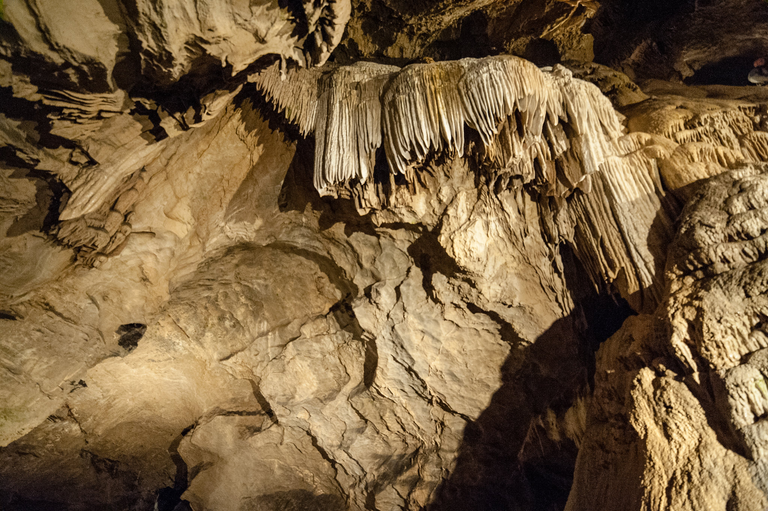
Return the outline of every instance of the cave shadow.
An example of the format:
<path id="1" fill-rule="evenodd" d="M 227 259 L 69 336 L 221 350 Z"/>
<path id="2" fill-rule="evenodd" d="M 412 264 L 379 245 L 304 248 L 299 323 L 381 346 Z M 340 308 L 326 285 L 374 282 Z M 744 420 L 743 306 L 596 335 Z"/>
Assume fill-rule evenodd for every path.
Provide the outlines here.
<path id="1" fill-rule="evenodd" d="M 345 235 L 349 236 L 356 231 L 373 236 L 377 235 L 375 226 L 370 215 L 360 215 L 351 198 L 340 197 L 329 200 L 325 200 L 318 192 L 313 185 L 314 175 L 315 143 L 312 137 L 296 139 L 296 151 L 293 159 L 286 173 L 278 198 L 278 206 L 281 213 L 292 211 L 302 213 L 309 208 L 319 214 L 318 221 L 318 226 L 321 231 L 328 229 L 337 223 L 341 222 L 345 223 Z M 374 179 L 381 179 L 380 163 L 377 157 L 377 164 L 374 170 Z"/>
<path id="2" fill-rule="evenodd" d="M 568 246 L 561 246 L 569 289 L 574 290 L 576 306 L 571 314 L 557 321 L 532 344 L 526 347 L 515 344 L 501 369 L 502 385 L 494 394 L 489 405 L 476 420 L 467 424 L 454 471 L 438 487 L 434 501 L 426 507 L 427 511 L 471 510 L 476 511 L 521 510 L 553 511 L 564 509 L 571 488 L 578 448 L 575 442 L 563 435 L 558 440 L 547 434 L 542 418 L 548 415 L 563 418 L 567 410 L 578 400 L 588 395 L 594 385 L 595 353 L 600 344 L 620 328 L 626 318 L 635 313 L 624 300 L 605 290 L 597 292 Z"/>
<path id="3" fill-rule="evenodd" d="M 539 510 L 562 509 L 570 487 L 577 451 L 572 442 L 566 442 L 553 452 L 549 444 L 536 443 L 541 450 L 540 456 L 525 460 L 531 425 L 537 416 L 545 412 L 547 407 L 558 408 L 568 405 L 587 384 L 587 371 L 577 358 L 570 333 L 573 317 L 560 319 L 528 349 L 519 361 L 517 352 L 510 354 L 501 369 L 502 385 L 493 396 L 490 404 L 475 421 L 467 424 L 454 471 L 438 490 L 436 500 L 426 508 L 430 511 L 474 510 L 479 511 L 514 510 Z"/>
<path id="4" fill-rule="evenodd" d="M 750 54 L 742 55 L 722 59 L 716 62 L 707 64 L 699 69 L 691 76 L 684 80 L 685 85 L 710 85 L 755 86 L 748 81 L 748 74 L 753 68 L 753 61 L 762 55 L 756 52 Z"/>
<path id="5" fill-rule="evenodd" d="M 241 511 L 333 511 L 342 511 L 348 508 L 343 499 L 336 495 L 326 494 L 321 494 L 317 495 L 307 490 L 288 490 L 265 495 L 255 498 L 249 498 L 243 501 L 240 507 Z"/>
<path id="6" fill-rule="evenodd" d="M 29 232 L 40 232 L 49 234 L 58 221 L 58 216 L 63 209 L 70 195 L 69 189 L 54 173 L 33 168 L 25 168 L 18 166 L 8 178 L 13 179 L 25 179 L 33 183 L 36 189 L 35 204 L 22 215 L 16 218 L 6 231 L 4 236 L 9 238 L 17 237 Z M 8 146 L 0 148 L 0 162 L 9 160 L 13 161 L 15 157 L 6 155 L 13 152 Z"/>

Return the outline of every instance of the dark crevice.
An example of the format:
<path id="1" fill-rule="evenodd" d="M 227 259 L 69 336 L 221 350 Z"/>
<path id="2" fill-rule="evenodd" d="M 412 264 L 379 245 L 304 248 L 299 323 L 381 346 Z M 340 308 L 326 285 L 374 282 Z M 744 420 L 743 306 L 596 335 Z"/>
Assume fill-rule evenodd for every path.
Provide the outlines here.
<path id="1" fill-rule="evenodd" d="M 761 312 L 756 313 L 757 322 L 752 326 L 752 330 L 757 330 L 765 332 L 768 328 L 768 315 Z"/>
<path id="2" fill-rule="evenodd" d="M 390 196 L 392 191 L 390 177 L 391 173 L 385 150 L 383 144 L 375 150 L 374 165 L 372 176 L 374 185 L 381 187 L 381 191 L 380 195 L 385 198 Z"/>
<path id="3" fill-rule="evenodd" d="M 181 497 L 188 487 L 190 480 L 188 466 L 181 456 L 178 451 L 179 446 L 184 437 L 194 429 L 195 425 L 193 424 L 184 429 L 174 440 L 168 448 L 168 452 L 176 468 L 176 472 L 173 486 L 160 489 L 158 492 L 155 504 L 155 511 L 182 511 L 191 510 L 191 508 L 186 500 L 182 500 Z"/>
<path id="4" fill-rule="evenodd" d="M 339 470 L 337 463 L 328 453 L 323 447 L 319 445 L 317 437 L 308 430 L 306 430 L 306 433 L 309 437 L 312 445 L 315 449 L 326 462 L 330 464 L 334 471 L 338 474 Z"/>
<path id="5" fill-rule="evenodd" d="M 439 225 L 432 231 L 426 231 L 414 242 L 408 247 L 408 253 L 422 273 L 422 284 L 427 294 L 433 301 L 438 302 L 435 289 L 432 283 L 433 275 L 438 272 L 449 278 L 453 278 L 463 274 L 463 271 L 453 258 L 448 254 L 443 246 L 439 242 L 437 235 L 440 229 Z"/>
<path id="6" fill-rule="evenodd" d="M 231 65 L 221 66 L 221 61 L 200 50 L 200 54 L 191 65 L 191 71 L 175 82 L 169 82 L 161 75 L 165 72 L 162 68 L 154 71 L 159 74 L 153 79 L 145 75 L 131 87 L 131 98 L 143 98 L 142 101 L 135 101 L 135 110 L 131 113 L 147 116 L 154 126 L 154 130 L 159 136 L 158 140 L 163 138 L 156 107 L 141 106 L 143 102 L 149 105 L 153 103 L 177 119 L 182 119 L 191 108 L 198 116 L 201 107 L 200 98 L 214 91 L 233 91 L 242 84 L 242 91 L 232 100 L 236 105 L 247 97 L 254 103 L 254 107 L 270 121 L 270 116 L 266 101 L 255 85 L 246 82 L 247 75 L 259 72 L 275 62 L 275 56 L 264 56 L 233 77 Z M 283 131 L 290 130 L 289 126 L 286 122 Z M 276 125 L 270 122 L 270 128 L 275 130 Z M 180 122 L 183 126 L 185 121 Z"/>
<path id="7" fill-rule="evenodd" d="M 70 62 L 54 62 L 46 59 L 30 51 L 29 55 L 24 55 L 17 53 L 9 56 L 14 74 L 29 77 L 30 82 L 41 90 L 70 90 L 82 93 L 110 93 L 110 85 L 106 67 L 99 61 L 80 55 L 80 65 L 74 65 Z M 1 38 L 6 39 L 6 34 L 16 30 L 10 23 L 2 23 L 0 27 Z M 19 40 L 14 47 L 19 48 L 23 47 L 24 43 Z"/>
<path id="8" fill-rule="evenodd" d="M 406 231 L 414 233 L 421 234 L 425 232 L 425 228 L 419 224 L 411 224 L 403 222 L 392 222 L 388 223 L 381 223 L 378 227 L 384 229 L 399 230 Z"/>
<path id="9" fill-rule="evenodd" d="M 10 177 L 16 179 L 33 179 L 37 190 L 36 197 L 36 205 L 24 215 L 13 223 L 6 232 L 6 236 L 12 237 L 31 231 L 38 231 L 49 233 L 58 220 L 59 215 L 70 195 L 70 191 L 57 175 L 47 170 L 36 168 L 39 162 L 33 155 L 24 154 L 22 148 L 6 146 L 0 148 L 0 162 L 16 169 Z M 56 108 L 14 97 L 12 87 L 0 87 L 0 112 L 12 119 L 22 121 L 19 125 L 26 134 L 26 143 L 49 149 L 57 149 L 64 148 L 73 150 L 77 148 L 75 143 L 60 136 L 51 134 L 52 125 L 51 118 L 62 112 L 60 108 Z"/>
<path id="10" fill-rule="evenodd" d="M 445 412 L 450 415 L 458 416 L 468 423 L 472 422 L 472 419 L 468 416 L 451 408 L 446 402 L 439 398 L 434 395 L 431 400 L 432 404 L 437 404 L 437 406 Z"/>
<path id="11" fill-rule="evenodd" d="M 158 110 L 150 109 L 138 102 L 136 102 L 130 112 L 129 112 L 138 123 L 142 125 L 143 129 L 141 136 L 150 143 L 158 142 L 164 139 L 168 138 L 168 134 L 161 124 L 161 119 Z"/>
<path id="12" fill-rule="evenodd" d="M 587 370 L 588 381 L 590 388 L 594 388 L 594 376 L 596 368 L 595 354 L 602 343 L 620 329 L 626 319 L 637 314 L 625 299 L 605 288 L 598 292 L 588 276 L 588 272 L 575 254 L 574 250 L 569 244 L 560 244 L 559 249 L 564 268 L 564 274 L 567 288 L 572 292 L 575 305 L 572 315 L 576 320 L 581 339 L 579 346 L 579 356 Z"/>
<path id="13" fill-rule="evenodd" d="M 141 97 L 153 100 L 174 112 L 186 111 L 175 107 L 184 104 L 190 106 L 197 103 L 197 98 L 213 90 L 226 88 L 227 84 L 246 79 L 240 74 L 233 78 L 232 67 L 228 62 L 223 66 L 221 60 L 209 54 L 201 45 L 201 40 L 189 39 L 186 45 L 189 71 L 180 78 L 176 80 L 169 71 L 174 67 L 173 57 L 168 53 L 165 60 L 159 55 L 154 55 L 148 59 L 143 60 L 143 74 L 140 81 L 135 84 L 131 92 L 133 97 Z"/>
<path id="14" fill-rule="evenodd" d="M 350 64 L 363 59 L 375 59 L 378 63 L 401 65 L 405 63 L 404 59 L 392 58 L 384 55 L 384 49 L 396 42 L 396 35 L 404 30 L 406 25 L 401 15 L 385 2 L 359 2 L 353 15 L 360 20 L 362 30 L 378 49 L 374 55 L 362 52 L 357 42 L 353 38 L 345 37 L 334 50 L 329 60 L 339 64 Z"/>
<path id="15" fill-rule="evenodd" d="M 53 173 L 43 170 L 33 168 L 26 170 L 18 169 L 10 177 L 16 179 L 24 178 L 33 180 L 36 187 L 36 204 L 22 216 L 16 219 L 6 232 L 6 237 L 14 237 L 29 232 L 41 232 L 49 234 L 54 226 L 58 223 L 59 215 L 65 206 L 71 194 L 69 188 Z M 0 150 L 0 160 L 3 160 L 4 149 L 11 149 L 3 146 Z"/>
<path id="16" fill-rule="evenodd" d="M 63 147 L 69 149 L 75 149 L 77 145 L 73 141 L 51 133 L 52 127 L 52 119 L 61 116 L 64 109 L 46 105 L 38 101 L 30 101 L 14 96 L 12 87 L 0 87 L 0 112 L 12 119 L 22 121 L 24 126 L 28 126 L 27 140 L 30 142 L 48 149 L 57 149 Z"/>
<path id="17" fill-rule="evenodd" d="M 363 330 L 355 314 L 350 301 L 352 297 L 347 296 L 332 307 L 330 311 L 340 328 L 352 335 L 353 339 L 363 344 L 365 349 L 364 370 L 363 382 L 366 389 L 370 388 L 374 381 L 378 364 L 378 352 L 375 338 Z"/>
<path id="18" fill-rule="evenodd" d="M 365 511 L 377 511 L 376 504 L 375 494 L 373 491 L 369 491 L 367 495 L 366 496 L 365 507 Z"/>
<path id="19" fill-rule="evenodd" d="M 364 372 L 363 382 L 365 387 L 369 388 L 373 385 L 378 367 L 378 350 L 374 336 L 368 335 L 363 336 L 365 347 Z"/>
<path id="20" fill-rule="evenodd" d="M 10 146 L 2 146 L 0 149 L 0 162 L 2 162 L 9 167 L 21 169 L 27 169 L 31 170 L 36 168 L 36 165 L 40 162 L 36 158 L 31 161 L 26 160 L 18 156 L 17 150 Z M 11 176 L 15 178 L 20 176 Z"/>
<path id="21" fill-rule="evenodd" d="M 467 303 L 468 310 L 474 314 L 485 314 L 498 324 L 499 328 L 499 333 L 503 341 L 511 346 L 520 346 L 525 342 L 510 323 L 505 320 L 496 312 L 483 309 L 475 304 L 471 303 Z"/>
<path id="22" fill-rule="evenodd" d="M 263 414 L 263 411 L 245 410 L 228 410 L 218 414 L 216 416 L 229 417 L 235 416 L 239 417 L 254 416 L 259 416 Z"/>
<path id="23" fill-rule="evenodd" d="M 48 171 L 36 169 L 29 172 L 28 176 L 45 182 L 51 193 L 50 200 L 48 207 L 42 222 L 41 232 L 49 233 L 59 220 L 59 215 L 63 210 L 71 195 L 71 191 L 61 180 L 58 176 Z"/>
<path id="24" fill-rule="evenodd" d="M 278 0 L 278 5 L 279 7 L 288 11 L 294 23 L 294 27 L 291 36 L 300 39 L 308 34 L 309 30 L 309 21 L 306 14 L 303 3 L 299 0 Z M 308 49 L 307 45 L 305 43 L 305 49 Z"/>
<path id="25" fill-rule="evenodd" d="M 269 403 L 262 393 L 257 383 L 253 380 L 249 380 L 251 385 L 253 394 L 258 403 L 261 407 L 263 411 L 273 422 L 277 423 L 278 421 L 277 417 L 274 412 Z"/>
<path id="26" fill-rule="evenodd" d="M 204 462 L 199 464 L 195 465 L 188 469 L 188 480 L 191 481 L 195 479 L 200 473 L 215 465 L 213 462 Z"/>
<path id="27" fill-rule="evenodd" d="M 79 389 L 88 387 L 87 383 L 82 379 L 81 379 L 77 381 L 71 381 L 70 384 L 71 388 L 70 393 L 74 392 Z"/>

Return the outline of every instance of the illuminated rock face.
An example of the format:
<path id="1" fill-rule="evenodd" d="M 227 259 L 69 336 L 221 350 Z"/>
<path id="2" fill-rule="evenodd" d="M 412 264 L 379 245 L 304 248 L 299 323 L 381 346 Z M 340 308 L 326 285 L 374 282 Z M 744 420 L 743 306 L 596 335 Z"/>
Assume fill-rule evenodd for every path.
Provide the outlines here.
<path id="1" fill-rule="evenodd" d="M 541 64 L 548 51 L 590 59 L 592 37 L 580 30 L 598 11 L 594 2 L 401 2 L 397 0 L 298 2 L 29 2 L 2 3 L 0 80 L 0 508 L 4 509 L 384 510 L 403 509 L 766 509 L 764 414 L 768 406 L 764 288 L 766 93 L 759 89 L 731 89 L 651 82 L 642 91 L 620 72 L 586 61 L 540 68 L 514 55 L 474 55 L 476 48 L 527 55 Z M 388 19 L 399 32 L 370 25 L 373 18 Z M 455 60 L 408 60 L 454 54 Z M 380 61 L 348 63 L 355 55 Z"/>
<path id="2" fill-rule="evenodd" d="M 26 73 L 44 83 L 81 91 L 98 92 L 120 90 L 142 78 L 163 85 L 172 84 L 191 72 L 214 71 L 217 66 L 234 76 L 265 55 L 277 55 L 305 66 L 322 65 L 339 42 L 350 15 L 349 0 L 331 0 L 320 2 L 295 2 L 289 7 L 273 0 L 255 0 L 251 2 L 184 1 L 175 3 L 142 1 L 82 0 L 65 3 L 26 1 L 5 3 L 2 15 L 5 28 L 2 38 L 3 53 L 20 65 L 27 65 Z"/>
<path id="3" fill-rule="evenodd" d="M 465 128 L 481 138 L 475 152 L 488 179 L 506 187 L 534 189 L 550 210 L 543 219 L 551 226 L 551 241 L 563 238 L 574 241 L 593 280 L 613 282 L 622 271 L 621 293 L 638 309 L 654 307 L 660 295 L 660 280 L 654 278 L 665 255 L 646 246 L 645 236 L 660 211 L 664 195 L 652 157 L 638 151 L 651 143 L 646 136 L 625 135 L 611 104 L 594 85 L 573 78 L 571 72 L 559 65 L 544 73 L 530 63 L 516 57 L 506 56 L 407 66 L 404 70 L 365 63 L 331 70 L 324 75 L 315 70 L 300 71 L 279 79 L 277 66 L 252 79 L 302 133 L 315 133 L 314 185 L 322 196 L 353 193 L 361 215 L 382 207 L 390 199 L 372 177 L 376 150 L 383 146 L 390 174 L 382 179 L 391 182 L 399 175 L 412 184 L 421 179 L 416 174 L 430 155 L 449 154 L 459 158 L 465 155 Z M 663 244 L 671 238 L 671 219 L 662 212 L 662 225 L 654 229 L 655 243 Z M 604 210 L 605 193 L 613 194 L 617 207 L 612 211 Z M 483 252 L 482 246 L 469 246 L 468 252 Z M 406 201 L 420 202 L 411 192 Z"/>
<path id="4" fill-rule="evenodd" d="M 766 298 L 763 255 L 765 165 L 726 172 L 704 183 L 691 197 L 681 217 L 677 238 L 671 248 L 667 274 L 668 294 L 655 314 L 630 319 L 598 352 L 594 402 L 588 421 L 590 425 L 577 464 L 575 484 L 566 509 L 586 509 L 597 504 L 595 488 L 610 497 L 606 509 L 647 509 L 651 508 L 696 509 L 707 505 L 719 509 L 760 509 L 766 506 L 765 464 L 766 340 L 763 321 Z M 631 484 L 631 480 L 643 480 L 643 486 Z M 654 467 L 665 466 L 666 476 Z"/>

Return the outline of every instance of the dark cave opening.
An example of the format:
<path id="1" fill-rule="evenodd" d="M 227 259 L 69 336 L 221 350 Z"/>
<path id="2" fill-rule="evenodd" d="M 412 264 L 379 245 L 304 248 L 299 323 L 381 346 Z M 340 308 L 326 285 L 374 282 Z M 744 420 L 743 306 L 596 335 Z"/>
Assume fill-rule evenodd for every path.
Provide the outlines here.
<path id="1" fill-rule="evenodd" d="M 532 62 L 540 67 L 553 66 L 561 61 L 561 56 L 556 44 L 552 41 L 540 38 L 532 40 L 526 47 L 523 54 L 523 58 Z"/>
<path id="2" fill-rule="evenodd" d="M 739 55 L 741 56 L 729 57 L 706 65 L 696 71 L 693 76 L 688 77 L 683 81 L 687 85 L 711 85 L 752 86 L 747 77 L 749 73 L 753 68 L 753 63 L 757 56 L 753 55 Z"/>

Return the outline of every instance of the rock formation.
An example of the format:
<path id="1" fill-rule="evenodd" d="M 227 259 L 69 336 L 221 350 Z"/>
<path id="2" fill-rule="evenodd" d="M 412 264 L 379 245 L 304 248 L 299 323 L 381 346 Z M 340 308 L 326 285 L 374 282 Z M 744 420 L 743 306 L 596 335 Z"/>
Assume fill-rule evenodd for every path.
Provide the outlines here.
<path id="1" fill-rule="evenodd" d="M 385 0 L 147 2 L 142 0 L 5 1 L 0 10 L 0 509 L 313 510 L 681 509 L 762 510 L 768 507 L 766 412 L 768 408 L 768 312 L 763 264 L 768 226 L 768 92 L 711 83 L 728 57 L 752 62 L 763 49 L 756 36 L 768 6 L 740 1 L 701 2 L 653 13 L 632 3 L 552 0 L 430 2 Z M 619 30 L 639 11 L 643 20 L 623 37 Z M 725 58 L 711 45 L 729 40 Z M 733 19 L 712 29 L 717 14 Z M 687 29 L 669 37 L 672 25 Z"/>

